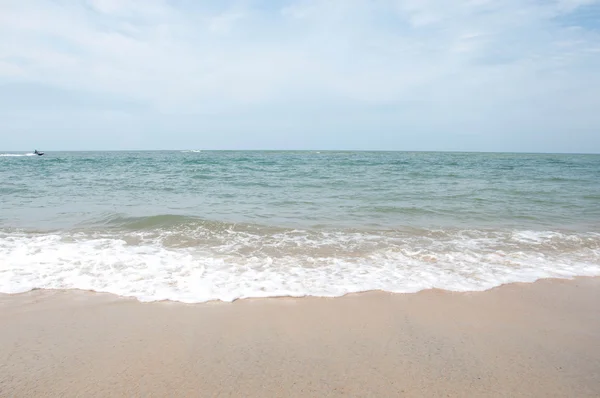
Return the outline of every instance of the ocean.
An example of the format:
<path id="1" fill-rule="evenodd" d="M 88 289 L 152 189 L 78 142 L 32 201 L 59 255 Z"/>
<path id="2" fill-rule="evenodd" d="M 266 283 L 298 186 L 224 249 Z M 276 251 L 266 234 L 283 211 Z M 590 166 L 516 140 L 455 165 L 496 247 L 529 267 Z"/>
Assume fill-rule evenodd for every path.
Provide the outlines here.
<path id="1" fill-rule="evenodd" d="M 189 151 L 141 152 L 49 152 L 40 157 L 29 154 L 0 152 L 0 293 L 18 293 L 36 289 L 81 289 L 133 297 L 143 301 L 171 300 L 190 303 L 256 297 L 295 296 L 335 296 L 371 290 L 406 293 L 435 288 L 453 291 L 481 291 L 512 282 L 532 282 L 541 278 L 567 278 L 600 275 L 600 155 L 393 152 L 265 151 Z"/>

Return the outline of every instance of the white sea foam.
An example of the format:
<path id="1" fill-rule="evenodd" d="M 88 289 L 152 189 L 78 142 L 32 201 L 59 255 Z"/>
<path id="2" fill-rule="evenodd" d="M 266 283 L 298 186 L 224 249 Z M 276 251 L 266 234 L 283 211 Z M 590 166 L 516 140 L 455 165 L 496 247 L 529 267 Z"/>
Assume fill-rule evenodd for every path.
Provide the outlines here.
<path id="1" fill-rule="evenodd" d="M 311 234 L 301 231 L 279 232 L 269 236 L 224 230 L 209 236 L 205 230 L 193 232 L 197 244 L 180 245 L 171 244 L 179 238 L 172 232 L 157 232 L 123 236 L 71 234 L 30 235 L 26 234 L 0 234 L 0 293 L 18 293 L 37 288 L 50 289 L 81 289 L 134 297 L 142 301 L 171 300 L 192 303 L 214 300 L 231 301 L 239 298 L 285 296 L 340 296 L 348 293 L 374 290 L 407 293 L 433 288 L 455 291 L 481 291 L 512 282 L 532 282 L 541 278 L 565 278 L 600 275 L 600 234 L 567 234 L 556 232 L 517 231 L 511 232 L 455 231 L 432 231 L 424 235 L 406 235 L 336 232 Z"/>
<path id="2" fill-rule="evenodd" d="M 0 157 L 23 157 L 36 156 L 36 154 L 32 153 L 20 154 L 7 153 L 3 154 L 0 154 Z"/>

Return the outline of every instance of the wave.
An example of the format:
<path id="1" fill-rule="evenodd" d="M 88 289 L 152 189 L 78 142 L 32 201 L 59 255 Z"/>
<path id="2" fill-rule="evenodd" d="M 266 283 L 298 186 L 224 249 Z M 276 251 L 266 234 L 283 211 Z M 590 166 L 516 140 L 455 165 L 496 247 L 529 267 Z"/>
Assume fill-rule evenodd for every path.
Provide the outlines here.
<path id="1" fill-rule="evenodd" d="M 259 236 L 277 231 L 286 231 L 286 228 L 240 222 L 218 221 L 190 215 L 174 214 L 160 214 L 145 216 L 132 216 L 110 213 L 101 217 L 92 219 L 77 225 L 79 230 L 94 228 L 99 232 L 104 230 L 110 233 L 130 232 L 144 234 L 162 234 L 167 237 L 173 234 L 181 234 L 181 239 L 192 238 L 197 235 L 203 237 L 209 234 L 218 234 L 223 231 L 251 231 Z"/>
<path id="2" fill-rule="evenodd" d="M 104 225 L 115 228 L 119 228 L 135 230 L 142 230 L 162 227 L 163 228 L 193 223 L 194 224 L 205 222 L 208 222 L 198 217 L 170 214 L 161 214 L 157 215 L 135 217 L 119 215 L 108 215 L 105 217 L 95 221 L 91 224 Z"/>
<path id="3" fill-rule="evenodd" d="M 0 154 L 0 157 L 25 157 L 36 156 L 36 154 L 32 153 L 22 154 L 6 153 L 4 154 Z"/>
<path id="4" fill-rule="evenodd" d="M 565 278 L 600 275 L 600 234 L 550 231 L 424 230 L 396 231 L 310 231 L 199 221 L 195 224 L 169 216 L 155 219 L 155 228 L 150 230 L 41 233 L 0 232 L 0 293 L 17 293 L 35 289 L 81 289 L 134 297 L 142 301 L 168 300 L 194 303 L 215 300 L 229 301 L 248 297 L 307 296 L 334 297 L 356 292 L 379 290 L 398 293 L 410 293 L 433 288 L 455 291 L 479 291 L 514 282 L 531 282 L 543 278 Z M 172 227 L 164 228 L 164 220 Z"/>

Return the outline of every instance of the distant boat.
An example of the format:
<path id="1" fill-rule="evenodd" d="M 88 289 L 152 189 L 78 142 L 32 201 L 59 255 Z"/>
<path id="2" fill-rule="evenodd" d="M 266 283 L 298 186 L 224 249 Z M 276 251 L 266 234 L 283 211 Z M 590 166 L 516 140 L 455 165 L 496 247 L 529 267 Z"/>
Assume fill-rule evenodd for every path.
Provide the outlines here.
<path id="1" fill-rule="evenodd" d="M 39 156 L 43 156 L 44 154 L 44 152 L 41 152 L 36 149 L 34 152 L 34 154 L 35 154 Z"/>

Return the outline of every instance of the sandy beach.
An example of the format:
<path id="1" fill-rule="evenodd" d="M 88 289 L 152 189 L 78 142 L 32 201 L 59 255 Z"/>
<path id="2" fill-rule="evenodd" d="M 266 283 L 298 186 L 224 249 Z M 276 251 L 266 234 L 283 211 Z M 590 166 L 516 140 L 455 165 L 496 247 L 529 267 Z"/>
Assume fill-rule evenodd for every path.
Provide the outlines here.
<path id="1" fill-rule="evenodd" d="M 514 284 L 478 293 L 452 293 L 432 290 L 414 294 L 361 293 L 340 298 L 286 298 L 241 300 L 231 303 L 215 302 L 191 305 L 169 302 L 143 303 L 110 295 L 78 291 L 34 291 L 22 295 L 0 295 L 0 397 L 325 397 L 336 396 L 363 397 L 600 397 L 600 278 L 580 278 L 572 281 L 546 280 L 530 284 Z"/>

